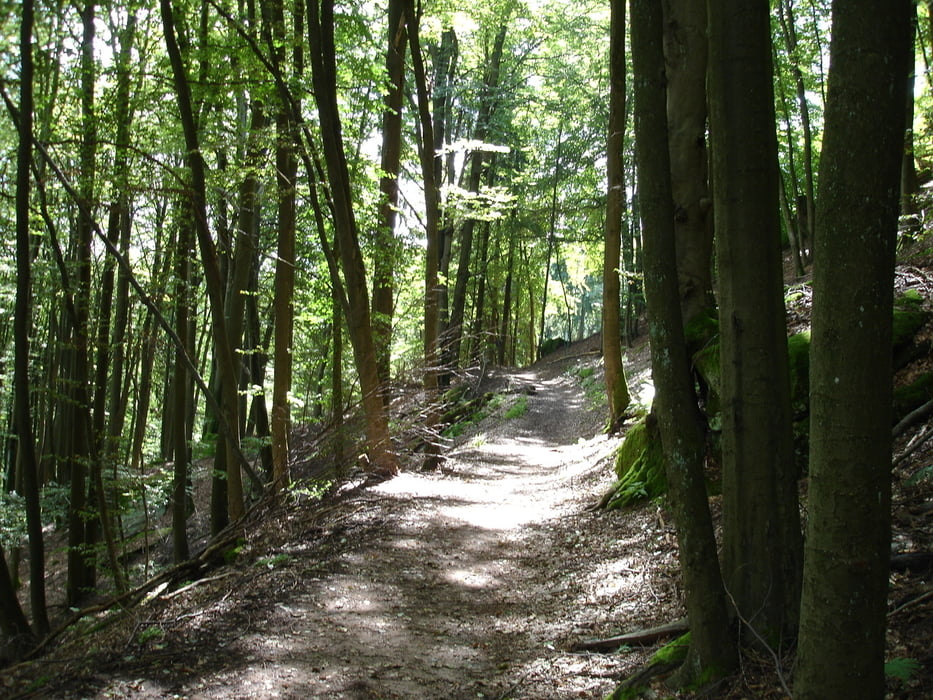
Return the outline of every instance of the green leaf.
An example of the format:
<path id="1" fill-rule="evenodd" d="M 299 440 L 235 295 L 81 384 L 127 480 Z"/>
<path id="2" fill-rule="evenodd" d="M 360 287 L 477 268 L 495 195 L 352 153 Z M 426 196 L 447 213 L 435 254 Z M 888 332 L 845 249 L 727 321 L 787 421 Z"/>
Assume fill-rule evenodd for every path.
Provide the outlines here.
<path id="1" fill-rule="evenodd" d="M 920 669 L 920 665 L 917 660 L 910 658 L 896 658 L 889 661 L 884 664 L 884 671 L 886 676 L 904 681 L 908 681 L 918 673 Z"/>

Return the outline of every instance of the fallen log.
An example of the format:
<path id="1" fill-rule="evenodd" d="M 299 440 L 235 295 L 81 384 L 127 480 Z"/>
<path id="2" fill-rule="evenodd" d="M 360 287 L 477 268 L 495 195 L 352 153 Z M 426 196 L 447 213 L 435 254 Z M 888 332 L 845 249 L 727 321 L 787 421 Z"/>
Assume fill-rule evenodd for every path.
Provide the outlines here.
<path id="1" fill-rule="evenodd" d="M 635 631 L 607 638 L 580 641 L 575 643 L 571 646 L 570 651 L 614 652 L 620 647 L 634 644 L 643 645 L 652 643 L 660 639 L 683 634 L 690 630 L 686 617 L 657 627 Z"/>

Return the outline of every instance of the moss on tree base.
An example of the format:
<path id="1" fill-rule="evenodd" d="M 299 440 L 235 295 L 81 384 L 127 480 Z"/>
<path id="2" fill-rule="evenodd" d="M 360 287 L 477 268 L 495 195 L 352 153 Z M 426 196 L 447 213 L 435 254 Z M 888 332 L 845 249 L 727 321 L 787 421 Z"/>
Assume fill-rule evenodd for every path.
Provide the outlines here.
<path id="1" fill-rule="evenodd" d="M 663 456 L 658 425 L 652 414 L 648 414 L 631 427 L 617 453 L 615 465 L 617 480 L 609 491 L 603 496 L 600 505 L 607 509 L 623 508 L 656 497 L 665 493 L 667 486 L 664 470 Z"/>

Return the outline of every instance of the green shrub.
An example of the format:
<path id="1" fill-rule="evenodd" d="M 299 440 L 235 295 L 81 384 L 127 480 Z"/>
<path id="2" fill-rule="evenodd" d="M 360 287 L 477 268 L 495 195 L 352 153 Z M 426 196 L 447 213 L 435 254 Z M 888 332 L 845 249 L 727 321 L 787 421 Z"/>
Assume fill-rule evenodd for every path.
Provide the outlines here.
<path id="1" fill-rule="evenodd" d="M 511 419 L 523 416 L 527 411 L 527 396 L 523 394 L 518 396 L 516 400 L 507 410 L 503 416 L 507 419 Z"/>

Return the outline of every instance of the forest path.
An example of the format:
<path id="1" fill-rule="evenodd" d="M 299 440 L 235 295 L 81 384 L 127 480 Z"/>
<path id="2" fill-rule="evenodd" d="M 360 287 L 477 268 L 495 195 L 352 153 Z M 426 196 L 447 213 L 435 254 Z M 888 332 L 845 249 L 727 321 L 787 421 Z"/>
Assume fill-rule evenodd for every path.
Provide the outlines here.
<path id="1" fill-rule="evenodd" d="M 654 505 L 633 513 L 593 513 L 587 509 L 611 482 L 610 456 L 620 440 L 599 433 L 603 414 L 565 364 L 560 368 L 539 367 L 496 378 L 506 384 L 506 399 L 497 412 L 460 437 L 437 472 L 407 472 L 373 487 L 352 486 L 318 511 L 292 503 L 276 522 L 248 535 L 236 561 L 210 576 L 215 580 L 160 597 L 138 611 L 110 647 L 50 697 L 112 698 L 444 698 L 450 700 L 486 698 L 601 698 L 646 655 L 639 650 L 622 655 L 580 655 L 566 651 L 571 642 L 677 618 L 672 533 Z M 508 404 L 527 401 L 523 416 L 504 418 Z"/>

